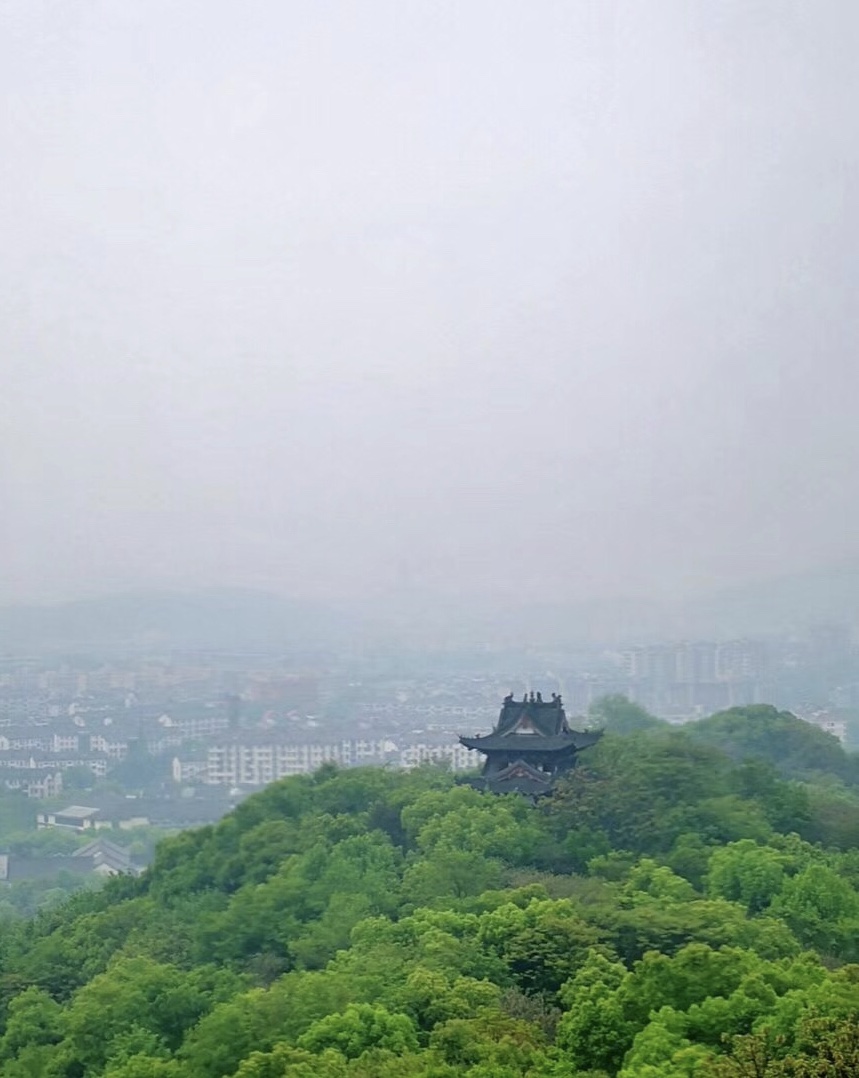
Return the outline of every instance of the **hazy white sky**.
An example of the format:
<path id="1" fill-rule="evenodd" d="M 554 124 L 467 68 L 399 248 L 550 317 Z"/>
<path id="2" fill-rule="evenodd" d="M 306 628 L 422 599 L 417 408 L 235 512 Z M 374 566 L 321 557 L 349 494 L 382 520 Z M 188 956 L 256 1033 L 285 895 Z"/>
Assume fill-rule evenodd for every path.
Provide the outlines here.
<path id="1" fill-rule="evenodd" d="M 595 0 L 288 0 L 145 0 L 1 0 L 0 5 L 0 345 L 3 362 L 0 548 L 3 601 L 49 600 L 140 586 L 253 585 L 304 596 L 372 595 L 397 587 L 573 595 L 674 592 L 858 557 L 859 367 L 856 294 L 859 7 L 854 0 L 663 0 L 645 5 Z"/>

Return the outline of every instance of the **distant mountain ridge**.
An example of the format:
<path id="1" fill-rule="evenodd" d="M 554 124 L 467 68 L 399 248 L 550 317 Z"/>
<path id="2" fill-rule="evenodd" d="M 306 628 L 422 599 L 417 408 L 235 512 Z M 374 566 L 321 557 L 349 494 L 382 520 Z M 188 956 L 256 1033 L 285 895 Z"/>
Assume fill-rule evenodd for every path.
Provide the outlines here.
<path id="1" fill-rule="evenodd" d="M 286 599 L 268 593 L 237 589 L 213 589 L 190 592 L 144 592 L 73 601 L 49 606 L 21 606 L 0 608 L 0 651 L 8 653 L 60 649 L 95 649 L 114 650 L 203 648 L 278 651 L 293 647 L 310 647 L 341 643 L 360 628 L 353 611 L 345 611 L 319 603 Z"/>
<path id="2" fill-rule="evenodd" d="M 492 600 L 482 597 L 397 593 L 365 601 L 329 602 L 293 599 L 250 589 L 209 589 L 190 591 L 146 591 L 39 606 L 0 606 L 0 653 L 12 654 L 64 650 L 116 651 L 205 649 L 277 651 L 343 648 L 351 644 L 380 643 L 404 649 L 454 650 L 485 642 L 500 647 L 614 645 L 686 638 L 719 638 L 763 635 L 805 630 L 811 625 L 836 622 L 859 626 L 859 564 L 753 582 L 673 602 L 643 599 L 563 600 L 547 596 L 539 600 Z"/>

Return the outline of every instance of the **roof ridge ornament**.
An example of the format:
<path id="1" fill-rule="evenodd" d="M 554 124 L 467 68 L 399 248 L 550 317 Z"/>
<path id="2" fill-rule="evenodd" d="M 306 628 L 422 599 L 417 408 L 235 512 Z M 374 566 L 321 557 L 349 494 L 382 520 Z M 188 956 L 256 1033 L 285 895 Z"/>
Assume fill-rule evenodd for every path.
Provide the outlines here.
<path id="1" fill-rule="evenodd" d="M 578 753 L 599 741 L 602 732 L 572 730 L 568 724 L 560 694 L 554 692 L 550 701 L 544 701 L 540 692 L 526 693 L 522 701 L 514 701 L 512 692 L 505 696 L 499 718 L 491 733 L 482 736 L 460 737 L 460 743 L 485 755 L 486 759 L 479 779 L 473 780 L 473 785 L 496 793 L 517 792 L 535 797 L 550 792 L 557 778 L 575 767 Z"/>

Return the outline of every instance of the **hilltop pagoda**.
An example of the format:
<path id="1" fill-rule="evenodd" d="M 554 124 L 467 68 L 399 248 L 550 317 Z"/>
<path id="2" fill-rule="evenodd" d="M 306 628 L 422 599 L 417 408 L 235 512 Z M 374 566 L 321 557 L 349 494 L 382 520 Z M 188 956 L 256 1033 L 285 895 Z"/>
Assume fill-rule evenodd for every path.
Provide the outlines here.
<path id="1" fill-rule="evenodd" d="M 601 736 L 601 731 L 575 731 L 569 727 L 560 695 L 553 693 L 550 701 L 544 701 L 540 693 L 530 692 L 520 701 L 514 700 L 512 693 L 504 699 L 498 722 L 490 734 L 480 736 L 459 738 L 461 744 L 486 755 L 480 778 L 474 780 L 473 785 L 497 793 L 515 792 L 535 797 L 550 792 L 556 779 L 574 767 L 578 753 L 596 743 Z"/>

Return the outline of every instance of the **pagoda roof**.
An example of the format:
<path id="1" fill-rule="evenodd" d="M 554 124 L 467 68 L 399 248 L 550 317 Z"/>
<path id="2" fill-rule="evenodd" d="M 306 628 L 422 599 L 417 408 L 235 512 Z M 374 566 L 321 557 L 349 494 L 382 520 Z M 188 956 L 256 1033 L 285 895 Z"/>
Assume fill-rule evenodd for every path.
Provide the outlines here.
<path id="1" fill-rule="evenodd" d="M 564 710 L 559 696 L 547 702 L 541 699 L 516 701 L 509 695 L 504 701 L 494 732 L 502 735 L 517 732 L 534 733 L 546 736 L 558 735 L 569 730 Z"/>
<path id="2" fill-rule="evenodd" d="M 501 733 L 496 730 L 487 735 L 471 737 L 460 736 L 459 740 L 465 747 L 483 752 L 496 751 L 523 753 L 558 753 L 583 750 L 595 744 L 601 737 L 601 731 L 575 731 L 568 729 L 561 733 L 540 736 L 536 731 L 527 733 L 516 731 Z"/>

